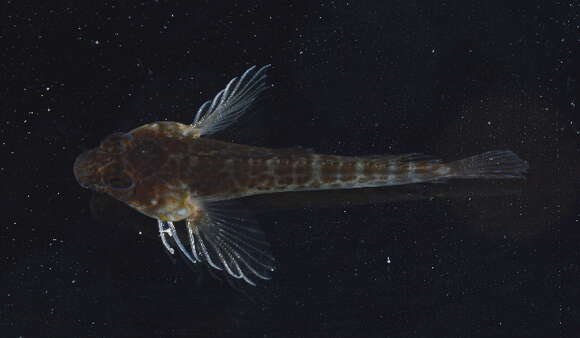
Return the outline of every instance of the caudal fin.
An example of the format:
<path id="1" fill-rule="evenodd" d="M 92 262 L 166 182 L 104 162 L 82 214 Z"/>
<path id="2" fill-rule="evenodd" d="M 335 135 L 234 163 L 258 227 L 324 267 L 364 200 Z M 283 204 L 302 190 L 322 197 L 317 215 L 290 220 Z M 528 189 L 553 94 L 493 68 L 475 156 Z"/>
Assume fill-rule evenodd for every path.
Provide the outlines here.
<path id="1" fill-rule="evenodd" d="M 491 151 L 460 160 L 452 162 L 447 165 L 451 168 L 450 177 L 461 178 L 478 178 L 501 179 L 520 179 L 525 178 L 524 174 L 526 173 L 529 167 L 528 163 L 517 156 L 514 152 L 507 150 L 498 150 L 496 151 Z"/>

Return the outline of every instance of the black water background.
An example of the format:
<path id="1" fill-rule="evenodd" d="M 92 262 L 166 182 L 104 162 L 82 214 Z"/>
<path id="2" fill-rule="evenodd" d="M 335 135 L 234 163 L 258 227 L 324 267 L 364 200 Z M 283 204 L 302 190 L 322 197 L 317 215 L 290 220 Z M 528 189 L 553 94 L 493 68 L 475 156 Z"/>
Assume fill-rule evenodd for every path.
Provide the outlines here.
<path id="1" fill-rule="evenodd" d="M 0 236 L 0 332 L 3 337 L 155 336 L 344 337 L 573 337 L 579 321 L 578 257 L 578 84 L 578 6 L 570 2 L 494 1 L 413 2 L 409 1 L 327 2 L 126 2 L 122 3 L 9 1 L 0 5 L 0 115 L 3 218 Z M 530 162 L 531 171 L 519 194 L 500 195 L 474 190 L 473 197 L 420 199 L 327 208 L 305 207 L 269 210 L 258 215 L 280 265 L 273 281 L 248 296 L 166 254 L 155 235 L 155 222 L 107 203 L 91 202 L 92 194 L 78 187 L 71 172 L 75 157 L 113 131 L 125 131 L 154 120 L 190 121 L 198 106 L 249 65 L 272 63 L 271 80 L 275 85 L 257 111 L 221 138 L 273 147 L 301 146 L 332 154 L 372 154 L 421 152 L 454 159 L 493 149 L 511 149 Z"/>

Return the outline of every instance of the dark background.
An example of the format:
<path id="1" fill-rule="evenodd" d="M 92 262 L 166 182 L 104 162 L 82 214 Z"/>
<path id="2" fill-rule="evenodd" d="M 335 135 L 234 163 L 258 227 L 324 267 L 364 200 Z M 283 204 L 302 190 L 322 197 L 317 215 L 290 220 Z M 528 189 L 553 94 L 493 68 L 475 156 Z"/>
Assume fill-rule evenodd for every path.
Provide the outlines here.
<path id="1" fill-rule="evenodd" d="M 579 190 L 578 47 L 579 8 L 575 1 L 393 1 L 142 1 L 7 1 L 0 3 L 0 165 L 3 219 L 0 230 L 0 336 L 5 337 L 171 336 L 334 337 L 577 337 L 579 325 Z M 235 288 L 176 257 L 169 257 L 156 237 L 156 222 L 79 187 L 71 169 L 76 156 L 114 131 L 125 131 L 155 120 L 191 121 L 197 107 L 250 65 L 273 64 L 270 79 L 275 85 L 257 111 L 223 135 L 222 139 L 273 147 L 301 146 L 332 154 L 372 154 L 424 152 L 452 160 L 493 149 L 512 149 L 532 166 L 526 182 L 451 183 L 437 187 L 417 186 L 408 190 L 382 190 L 383 198 L 365 203 L 335 203 L 324 195 L 276 200 L 277 206 L 256 211 L 279 264 L 273 279 L 256 289 Z"/>

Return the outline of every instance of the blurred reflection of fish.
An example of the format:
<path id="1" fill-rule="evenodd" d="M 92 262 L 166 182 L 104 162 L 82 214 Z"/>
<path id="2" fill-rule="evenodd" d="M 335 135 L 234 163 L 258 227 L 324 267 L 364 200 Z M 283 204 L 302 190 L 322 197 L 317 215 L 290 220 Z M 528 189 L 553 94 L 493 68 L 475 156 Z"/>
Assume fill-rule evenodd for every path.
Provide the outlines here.
<path id="1" fill-rule="evenodd" d="M 283 192 L 272 195 L 255 195 L 244 198 L 239 201 L 245 208 L 269 211 L 308 208 L 327 208 L 348 207 L 362 205 L 396 203 L 410 201 L 433 200 L 475 200 L 496 197 L 517 196 L 521 194 L 521 186 L 514 184 L 490 184 L 479 181 L 461 182 L 457 181 L 453 185 L 433 184 L 422 184 L 402 185 L 383 188 L 367 188 L 344 190 L 329 190 L 297 192 Z M 132 209 L 126 208 L 125 204 L 104 193 L 96 193 L 91 197 L 90 208 L 91 214 L 94 219 L 104 222 L 110 222 L 122 218 L 128 219 L 134 217 L 141 218 L 139 213 L 135 213 Z M 139 230 L 148 233 L 147 229 L 138 228 Z"/>
<path id="2" fill-rule="evenodd" d="M 527 163 L 509 150 L 491 151 L 453 162 L 444 162 L 422 154 L 386 155 L 355 157 L 318 154 L 301 148 L 289 149 L 270 149 L 223 142 L 204 137 L 226 129 L 247 112 L 260 93 L 269 87 L 265 83 L 267 66 L 258 69 L 254 65 L 237 78 L 232 79 L 223 90 L 200 107 L 192 124 L 183 124 L 176 122 L 156 122 L 144 125 L 126 133 L 116 133 L 107 137 L 98 148 L 82 153 L 74 163 L 74 175 L 81 186 L 110 195 L 144 214 L 157 220 L 161 239 L 167 250 L 173 254 L 174 250 L 167 238 L 172 237 L 178 249 L 192 262 L 206 262 L 211 266 L 254 285 L 255 278 L 270 279 L 275 265 L 263 233 L 257 226 L 255 220 L 237 198 L 265 194 L 290 192 L 369 188 L 430 182 L 443 182 L 449 178 L 486 179 L 523 178 L 528 168 Z M 173 222 L 183 221 L 189 241 L 189 247 L 183 244 Z"/>

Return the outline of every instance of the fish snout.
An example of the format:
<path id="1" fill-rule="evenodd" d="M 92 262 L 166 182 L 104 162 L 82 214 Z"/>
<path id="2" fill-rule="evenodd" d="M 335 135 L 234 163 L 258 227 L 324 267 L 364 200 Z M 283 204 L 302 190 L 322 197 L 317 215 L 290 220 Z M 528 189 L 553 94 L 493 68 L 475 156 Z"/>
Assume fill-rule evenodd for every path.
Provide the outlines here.
<path id="1" fill-rule="evenodd" d="M 99 169 L 103 162 L 98 161 L 99 157 L 96 150 L 92 149 L 84 152 L 79 155 L 74 162 L 73 169 L 74 174 L 75 178 L 80 185 L 85 188 L 92 189 L 100 182 Z"/>

